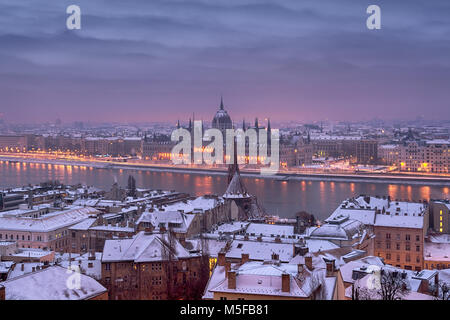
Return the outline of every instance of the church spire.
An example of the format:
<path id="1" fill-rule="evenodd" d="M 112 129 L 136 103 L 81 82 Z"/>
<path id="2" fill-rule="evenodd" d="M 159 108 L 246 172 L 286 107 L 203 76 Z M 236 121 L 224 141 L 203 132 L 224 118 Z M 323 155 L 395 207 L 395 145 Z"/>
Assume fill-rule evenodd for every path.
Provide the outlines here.
<path id="1" fill-rule="evenodd" d="M 229 165 L 228 170 L 228 184 L 230 183 L 236 173 L 239 174 L 239 169 L 237 153 L 237 142 L 236 135 L 233 140 L 233 162 Z"/>
<path id="2" fill-rule="evenodd" d="M 176 127 L 178 130 L 180 127 L 180 122 L 178 119 Z"/>
<path id="3" fill-rule="evenodd" d="M 242 128 L 245 132 L 246 128 L 245 119 L 244 117 L 242 124 Z"/>
<path id="4" fill-rule="evenodd" d="M 220 110 L 224 110 L 223 97 L 221 94 Z"/>
<path id="5" fill-rule="evenodd" d="M 270 119 L 270 118 L 268 118 L 268 123 L 267 130 L 270 135 L 271 130 Z"/>

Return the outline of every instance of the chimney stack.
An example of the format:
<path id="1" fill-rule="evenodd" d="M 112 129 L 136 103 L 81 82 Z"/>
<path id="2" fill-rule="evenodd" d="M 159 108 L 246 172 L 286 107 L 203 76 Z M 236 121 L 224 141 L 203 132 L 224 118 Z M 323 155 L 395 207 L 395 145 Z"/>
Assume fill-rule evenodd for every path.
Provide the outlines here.
<path id="1" fill-rule="evenodd" d="M 234 271 L 228 271 L 228 289 L 236 289 L 236 272 Z"/>
<path id="2" fill-rule="evenodd" d="M 225 266 L 225 252 L 222 251 L 218 253 L 218 260 L 217 262 L 219 266 Z"/>
<path id="3" fill-rule="evenodd" d="M 224 268 L 225 266 L 225 277 L 229 276 L 228 275 L 228 273 L 231 269 L 231 262 L 225 262 Z"/>
<path id="4" fill-rule="evenodd" d="M 311 271 L 313 270 L 312 257 L 312 255 L 309 254 L 305 255 L 305 259 L 304 257 L 306 267 Z"/>
<path id="5" fill-rule="evenodd" d="M 22 263 L 21 266 L 21 271 L 24 271 L 24 263 Z"/>
<path id="6" fill-rule="evenodd" d="M 283 273 L 282 276 L 282 292 L 286 292 L 289 293 L 290 291 L 290 275 L 288 274 Z"/>
<path id="7" fill-rule="evenodd" d="M 0 301 L 2 301 L 6 300 L 6 291 L 4 286 L 0 284 Z"/>
<path id="8" fill-rule="evenodd" d="M 242 253 L 241 258 L 241 264 L 243 264 L 249 261 L 249 254 L 247 253 Z"/>
<path id="9" fill-rule="evenodd" d="M 429 294 L 429 281 L 427 279 L 423 279 L 422 278 L 421 283 L 419 287 L 419 290 L 417 290 L 421 293 L 425 294 Z"/>
<path id="10" fill-rule="evenodd" d="M 326 276 L 328 277 L 332 277 L 334 273 L 335 269 L 335 261 L 333 260 L 331 261 L 326 261 Z"/>

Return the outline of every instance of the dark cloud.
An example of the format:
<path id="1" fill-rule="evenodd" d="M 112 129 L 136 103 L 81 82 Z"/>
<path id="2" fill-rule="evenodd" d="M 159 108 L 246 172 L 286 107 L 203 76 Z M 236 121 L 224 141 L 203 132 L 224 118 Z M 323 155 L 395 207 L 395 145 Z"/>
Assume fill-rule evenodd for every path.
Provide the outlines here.
<path id="1" fill-rule="evenodd" d="M 230 113 L 236 121 L 253 116 L 305 120 L 320 119 L 414 118 L 418 115 L 436 119 L 449 118 L 450 57 L 450 3 L 446 0 L 426 1 L 276 0 L 191 0 L 123 1 L 115 0 L 77 1 L 82 11 L 82 31 L 65 30 L 66 7 L 74 1 L 2 0 L 0 10 L 0 109 L 8 119 L 16 121 L 40 121 L 59 117 L 65 121 L 91 119 L 128 121 L 141 120 L 170 120 L 188 117 L 193 113 L 208 120 L 216 110 L 219 94 L 224 94 Z M 370 31 L 365 28 L 366 9 L 372 2 L 382 7 L 382 30 Z"/>

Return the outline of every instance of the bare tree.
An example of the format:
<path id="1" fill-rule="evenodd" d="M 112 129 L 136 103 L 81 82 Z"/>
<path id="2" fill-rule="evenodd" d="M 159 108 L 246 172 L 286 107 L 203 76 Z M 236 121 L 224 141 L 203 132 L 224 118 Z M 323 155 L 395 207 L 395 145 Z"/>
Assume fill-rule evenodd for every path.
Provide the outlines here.
<path id="1" fill-rule="evenodd" d="M 405 273 L 401 273 L 397 271 L 390 271 L 381 269 L 381 277 L 380 281 L 381 283 L 381 288 L 379 289 L 382 300 L 399 300 L 410 291 L 408 288 L 408 284 L 406 280 Z"/>
<path id="2" fill-rule="evenodd" d="M 437 284 L 432 286 L 432 290 L 437 293 L 436 301 L 437 300 L 450 300 L 450 286 L 447 282 L 440 280 Z"/>
<path id="3" fill-rule="evenodd" d="M 405 295 L 409 293 L 408 282 L 406 277 L 406 273 L 403 273 L 395 270 L 393 271 L 381 269 L 380 274 L 375 274 L 372 276 L 379 276 L 379 284 L 378 288 L 371 289 L 364 286 L 360 287 L 360 280 L 356 281 L 353 286 L 352 291 L 352 300 L 398 300 L 402 299 Z"/>

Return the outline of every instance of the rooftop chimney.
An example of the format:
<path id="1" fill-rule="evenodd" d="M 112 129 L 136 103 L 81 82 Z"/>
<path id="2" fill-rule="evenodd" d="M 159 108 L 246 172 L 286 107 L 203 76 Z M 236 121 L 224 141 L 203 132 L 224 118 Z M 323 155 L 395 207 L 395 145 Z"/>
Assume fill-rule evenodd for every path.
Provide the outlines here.
<path id="1" fill-rule="evenodd" d="M 225 266 L 225 252 L 222 251 L 218 253 L 218 265 L 221 266 Z"/>
<path id="2" fill-rule="evenodd" d="M 21 266 L 21 271 L 24 271 L 24 263 L 22 263 Z"/>
<path id="3" fill-rule="evenodd" d="M 285 274 L 282 274 L 282 292 L 290 292 L 290 276 L 291 275 L 283 273 Z"/>
<path id="4" fill-rule="evenodd" d="M 6 295 L 5 288 L 4 286 L 0 284 L 0 301 L 5 300 L 6 300 Z"/>
<path id="5" fill-rule="evenodd" d="M 305 263 L 306 267 L 310 270 L 313 270 L 312 257 L 312 255 L 308 254 L 306 254 L 304 260 L 305 258 Z"/>
<path id="6" fill-rule="evenodd" d="M 225 270 L 225 275 L 227 278 L 228 274 L 228 273 L 231 269 L 231 262 L 225 262 L 225 266 L 224 264 Z"/>
<path id="7" fill-rule="evenodd" d="M 241 264 L 243 264 L 249 261 L 249 254 L 247 253 L 242 253 L 241 258 Z"/>
<path id="8" fill-rule="evenodd" d="M 236 272 L 234 271 L 229 271 L 228 274 L 228 289 L 236 289 Z"/>
<path id="9" fill-rule="evenodd" d="M 335 261 L 333 260 L 331 261 L 326 261 L 326 276 L 328 277 L 332 277 L 334 273 L 335 269 Z"/>

